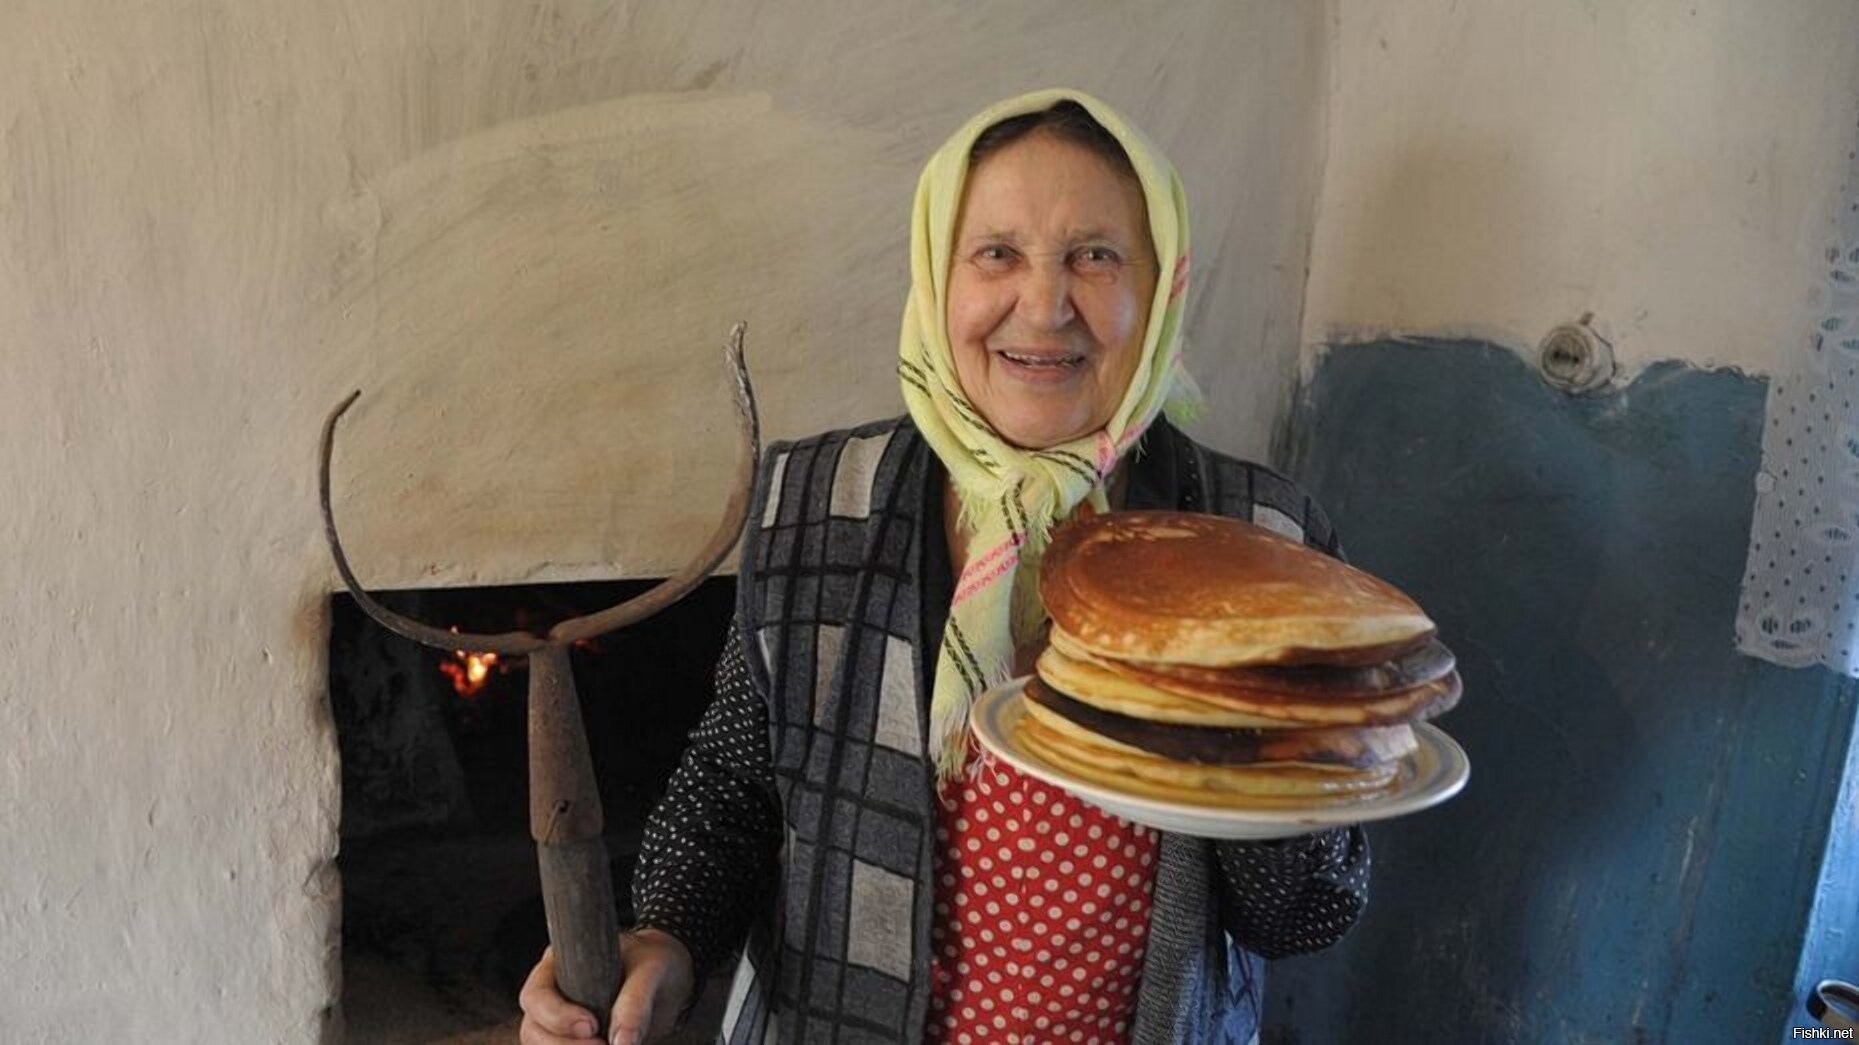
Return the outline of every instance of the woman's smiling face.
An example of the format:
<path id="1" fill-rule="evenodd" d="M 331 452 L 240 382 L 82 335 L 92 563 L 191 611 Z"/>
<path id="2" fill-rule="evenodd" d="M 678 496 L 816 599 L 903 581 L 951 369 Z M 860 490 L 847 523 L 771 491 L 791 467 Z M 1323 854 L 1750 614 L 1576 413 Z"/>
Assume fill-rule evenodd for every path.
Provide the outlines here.
<path id="1" fill-rule="evenodd" d="M 1158 272 L 1142 192 L 1135 180 L 1089 148 L 1037 130 L 988 154 L 968 174 L 957 222 L 947 297 L 947 326 L 957 372 L 967 398 L 1002 437 L 1021 448 L 1047 449 L 1104 427 L 1122 400 L 1138 363 Z"/>

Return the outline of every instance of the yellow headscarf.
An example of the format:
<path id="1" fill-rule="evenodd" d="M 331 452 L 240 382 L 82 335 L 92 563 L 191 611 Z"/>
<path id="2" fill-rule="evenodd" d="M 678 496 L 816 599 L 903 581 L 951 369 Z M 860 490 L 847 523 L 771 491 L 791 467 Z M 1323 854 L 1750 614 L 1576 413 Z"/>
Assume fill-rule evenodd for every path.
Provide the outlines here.
<path id="1" fill-rule="evenodd" d="M 1046 618 L 1037 590 L 1038 565 L 1051 527 L 1087 498 L 1098 511 L 1106 508 L 1105 485 L 1119 460 L 1167 404 L 1172 415 L 1192 414 L 1199 397 L 1180 362 L 1180 329 L 1189 267 L 1187 210 L 1183 187 L 1171 164 L 1141 132 L 1105 103 L 1078 90 L 1046 89 L 1003 101 L 976 115 L 937 150 L 919 178 L 911 227 L 911 292 L 903 315 L 899 367 L 903 396 L 913 420 L 948 470 L 961 501 L 961 522 L 975 530 L 969 560 L 958 582 L 938 656 L 931 706 L 929 747 L 939 781 L 956 775 L 965 759 L 968 712 L 973 699 L 986 688 L 1007 679 L 1018 639 L 1034 634 Z M 1006 118 L 1041 111 L 1066 98 L 1077 102 L 1121 144 L 1141 181 L 1159 272 L 1172 275 L 1157 280 L 1138 366 L 1107 427 L 1058 446 L 1034 452 L 1012 446 L 990 429 L 962 391 L 945 323 L 955 224 L 974 141 L 986 130 Z"/>

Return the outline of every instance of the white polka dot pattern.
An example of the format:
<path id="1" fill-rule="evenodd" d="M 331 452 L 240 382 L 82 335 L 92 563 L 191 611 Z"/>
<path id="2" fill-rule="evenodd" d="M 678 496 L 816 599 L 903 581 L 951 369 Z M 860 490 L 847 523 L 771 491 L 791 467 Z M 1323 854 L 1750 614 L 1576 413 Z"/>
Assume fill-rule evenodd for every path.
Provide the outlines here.
<path id="1" fill-rule="evenodd" d="M 1145 948 L 1158 835 L 1030 778 L 997 759 L 977 757 L 963 779 L 949 783 L 939 796 L 931 996 L 926 1040 L 933 1043 L 1070 1042 L 1099 1045 L 1128 1042 Z"/>
<path id="2" fill-rule="evenodd" d="M 1773 378 L 1767 403 L 1762 466 L 1757 474 L 1755 508 L 1736 628 L 1738 650 L 1793 668 L 1819 663 L 1848 675 L 1859 676 L 1859 407 L 1859 239 L 1859 161 L 1854 161 L 1844 245 L 1828 248 L 1824 304 L 1795 372 Z"/>
<path id="3" fill-rule="evenodd" d="M 777 869 L 776 858 L 783 836 L 766 733 L 766 710 L 750 679 L 739 632 L 732 628 L 717 667 L 714 698 L 690 738 L 689 748 L 647 824 L 632 884 L 638 926 L 659 928 L 687 944 L 701 977 L 738 947 L 759 905 L 771 894 Z"/>
<path id="4" fill-rule="evenodd" d="M 1312 953 L 1334 944 L 1352 927 L 1367 904 L 1370 861 L 1366 838 L 1360 828 L 1337 829 L 1272 841 L 1223 842 L 1215 847 L 1226 925 L 1243 947 L 1267 959 Z"/>

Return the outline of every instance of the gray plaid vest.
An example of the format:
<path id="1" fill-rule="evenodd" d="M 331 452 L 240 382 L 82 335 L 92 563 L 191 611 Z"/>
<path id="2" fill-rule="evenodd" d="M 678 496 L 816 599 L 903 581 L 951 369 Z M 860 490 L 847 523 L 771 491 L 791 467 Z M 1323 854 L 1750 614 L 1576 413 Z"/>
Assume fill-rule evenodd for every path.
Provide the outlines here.
<path id="1" fill-rule="evenodd" d="M 775 778 L 786 826 L 778 900 L 751 932 L 731 986 L 721 1040 L 731 1045 L 919 1042 L 928 1008 L 935 813 L 926 749 L 928 698 L 920 683 L 940 636 L 924 641 L 918 579 L 925 529 L 931 450 L 906 417 L 768 447 L 752 504 L 740 567 L 738 612 L 754 683 L 766 698 Z M 1140 1045 L 1250 1042 L 1257 1036 L 1263 962 L 1230 941 L 1217 922 L 1211 842 L 1170 833 L 1163 837 L 1155 876 L 1150 930 L 1133 1040 Z M 1145 438 L 1145 453 L 1169 455 L 1157 463 L 1178 487 L 1180 506 L 1251 520 L 1328 550 L 1335 546 L 1328 524 L 1303 493 L 1275 472 L 1212 453 L 1160 421 Z"/>

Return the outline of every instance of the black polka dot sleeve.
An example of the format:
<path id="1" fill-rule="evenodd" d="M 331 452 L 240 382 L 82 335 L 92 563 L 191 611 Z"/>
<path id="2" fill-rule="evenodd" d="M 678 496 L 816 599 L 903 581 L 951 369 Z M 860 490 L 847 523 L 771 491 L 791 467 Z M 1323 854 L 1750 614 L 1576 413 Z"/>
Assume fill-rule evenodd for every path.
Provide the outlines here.
<path id="1" fill-rule="evenodd" d="M 700 981 L 741 947 L 752 919 L 772 894 L 783 832 L 776 795 L 766 727 L 766 706 L 750 678 L 740 634 L 733 626 L 716 669 L 714 698 L 691 736 L 689 745 L 665 795 L 648 820 L 632 882 L 637 927 L 657 928 L 681 940 L 691 952 Z"/>
<path id="2" fill-rule="evenodd" d="M 1370 860 L 1366 836 L 1360 827 L 1352 826 L 1284 839 L 1265 841 L 1229 841 L 1216 843 L 1224 926 L 1240 945 L 1267 959 L 1315 952 L 1338 942 L 1354 924 L 1367 903 Z"/>

